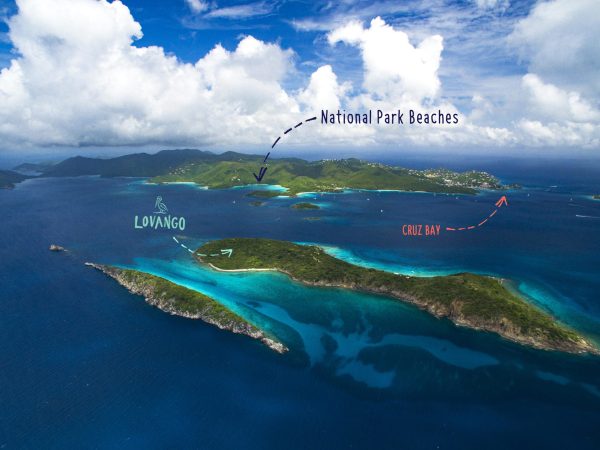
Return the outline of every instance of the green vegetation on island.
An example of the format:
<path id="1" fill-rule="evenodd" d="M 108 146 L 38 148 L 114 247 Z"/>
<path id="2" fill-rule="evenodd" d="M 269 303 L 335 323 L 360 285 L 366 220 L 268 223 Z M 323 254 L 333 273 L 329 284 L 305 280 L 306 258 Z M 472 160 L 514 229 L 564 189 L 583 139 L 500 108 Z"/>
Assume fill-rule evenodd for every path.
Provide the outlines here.
<path id="1" fill-rule="evenodd" d="M 419 191 L 427 192 L 472 194 L 483 188 L 498 189 L 503 188 L 498 179 L 487 173 L 474 171 L 458 173 L 443 169 L 422 171 L 397 167 L 354 159 L 326 160 L 311 162 L 298 159 L 271 159 L 263 182 L 282 186 L 288 189 L 285 195 L 294 195 L 304 192 L 338 192 L 347 189 Z M 254 184 L 256 181 L 253 174 L 261 164 L 261 157 L 248 158 L 243 159 L 195 162 L 183 165 L 165 175 L 155 177 L 150 181 L 158 183 L 190 181 L 211 188 L 226 188 Z"/>
<path id="2" fill-rule="evenodd" d="M 271 157 L 263 183 L 273 185 L 280 185 L 288 190 L 283 194 L 293 196 L 302 192 L 337 192 L 348 189 L 417 191 L 456 194 L 474 194 L 480 189 L 503 189 L 509 187 L 502 185 L 498 179 L 486 172 L 470 171 L 459 173 L 444 169 L 416 170 L 354 159 L 324 160 L 311 162 L 296 158 L 275 159 Z M 140 153 L 105 159 L 77 156 L 53 165 L 35 165 L 36 169 L 42 172 L 40 176 L 49 177 L 96 175 L 107 177 L 147 177 L 153 183 L 192 182 L 210 188 L 221 189 L 256 184 L 255 174 L 263 163 L 264 156 L 229 152 L 218 154 L 197 150 L 169 150 L 152 154 Z M 281 195 L 282 191 L 256 191 L 251 195 L 264 198 Z"/>
<path id="3" fill-rule="evenodd" d="M 312 203 L 304 202 L 300 202 L 302 203 L 297 203 L 291 206 L 291 208 L 301 210 L 317 210 L 321 208 L 317 205 Z"/>
<path id="4" fill-rule="evenodd" d="M 193 319 L 200 319 L 221 329 L 225 329 L 237 334 L 243 334 L 259 340 L 272 349 L 280 353 L 287 351 L 286 347 L 282 344 L 269 337 L 261 330 L 213 299 L 196 291 L 180 286 L 165 279 L 141 271 L 91 263 L 86 263 L 86 265 L 96 268 L 115 280 L 134 294 L 142 295 L 148 303 L 168 313 Z"/>
<path id="5" fill-rule="evenodd" d="M 338 287 L 384 295 L 414 304 L 438 317 L 446 317 L 457 324 L 475 329 L 493 332 L 515 342 L 537 348 L 575 353 L 589 352 L 598 353 L 597 349 L 587 342 L 579 335 L 556 321 L 553 317 L 518 297 L 505 287 L 502 280 L 490 277 L 467 273 L 433 277 L 411 277 L 353 265 L 328 255 L 321 247 L 300 245 L 283 241 L 254 238 L 233 238 L 205 243 L 196 253 L 210 254 L 218 252 L 223 248 L 230 248 L 234 250 L 230 258 L 217 258 L 206 261 L 196 254 L 196 258 L 218 270 L 242 271 L 249 270 L 270 270 L 283 272 L 295 280 L 309 285 Z"/>
<path id="6" fill-rule="evenodd" d="M 218 160 L 220 156 L 229 157 L 229 152 L 219 156 L 209 152 L 194 150 L 165 150 L 155 154 L 139 153 L 104 159 L 78 156 L 67 159 L 57 164 L 42 169 L 43 176 L 57 177 L 72 176 L 97 175 L 104 177 L 152 177 L 165 174 L 183 165 L 194 162 Z"/>
<path id="7" fill-rule="evenodd" d="M 280 195 L 282 195 L 283 191 L 265 190 L 255 190 L 245 195 L 248 197 L 267 199 L 276 197 Z"/>
<path id="8" fill-rule="evenodd" d="M 593 199 L 598 200 L 600 200 L 600 194 L 597 194 L 593 196 Z"/>

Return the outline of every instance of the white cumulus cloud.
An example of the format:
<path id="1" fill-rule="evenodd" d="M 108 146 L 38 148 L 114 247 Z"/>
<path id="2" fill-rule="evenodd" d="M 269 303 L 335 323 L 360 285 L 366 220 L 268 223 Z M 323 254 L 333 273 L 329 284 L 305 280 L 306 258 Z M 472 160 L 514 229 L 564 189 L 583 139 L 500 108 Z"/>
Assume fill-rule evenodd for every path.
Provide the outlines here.
<path id="1" fill-rule="evenodd" d="M 600 113 L 596 110 L 576 92 L 567 92 L 550 83 L 544 83 L 536 74 L 528 74 L 523 77 L 523 84 L 529 94 L 529 99 L 533 107 L 532 114 L 537 115 L 556 120 L 569 120 L 577 122 L 591 122 L 600 120 Z"/>
<path id="2" fill-rule="evenodd" d="M 588 95 L 593 95 L 597 98 L 600 94 L 600 44 L 600 3 L 596 0 L 554 0 L 546 2 L 538 2 L 529 15 L 518 23 L 509 39 L 512 44 L 516 46 L 522 58 L 527 61 L 530 71 L 559 86 L 564 86 Z"/>
<path id="3" fill-rule="evenodd" d="M 362 81 L 353 85 L 335 73 L 336 61 L 321 66 L 294 90 L 283 88 L 291 75 L 298 77 L 294 63 L 297 57 L 292 50 L 248 36 L 241 38 L 236 47 L 230 50 L 218 44 L 195 63 L 185 63 L 156 46 L 133 45 L 142 36 L 142 28 L 125 5 L 117 0 L 17 0 L 18 13 L 8 20 L 10 40 L 16 52 L 9 66 L 0 72 L 0 149 L 57 146 L 235 146 L 243 150 L 247 146 L 267 146 L 285 129 L 325 109 L 358 112 L 381 109 L 389 113 L 412 108 L 418 112 L 458 114 L 460 124 L 417 126 L 315 126 L 310 133 L 294 133 L 286 138 L 286 144 L 331 146 L 422 145 L 426 146 L 559 145 L 599 146 L 599 118 L 597 97 L 588 97 L 583 89 L 563 85 L 549 76 L 534 71 L 522 78 L 514 95 L 519 101 L 510 108 L 473 92 L 471 113 L 462 115 L 460 108 L 445 96 L 439 74 L 444 43 L 441 35 L 423 36 L 419 43 L 410 41 L 408 34 L 377 17 L 366 26 L 354 20 L 333 28 L 327 35 L 329 46 L 345 45 L 359 49 L 361 60 L 355 69 L 363 74 Z M 207 2 L 189 1 L 191 8 L 202 8 Z"/>
<path id="4" fill-rule="evenodd" d="M 292 65 L 293 52 L 249 37 L 243 38 L 233 52 L 218 45 L 194 65 L 180 62 L 176 57 L 166 55 L 161 47 L 136 47 L 131 43 L 142 36 L 141 28 L 121 2 L 86 0 L 18 0 L 19 13 L 9 20 L 10 38 L 20 55 L 0 75 L 0 133 L 6 143 L 41 145 L 141 145 L 152 143 L 190 144 L 218 143 L 224 145 L 241 142 L 258 144 L 270 140 L 272 135 L 294 120 L 290 116 L 299 111 L 297 103 L 280 85 Z"/>
<path id="5" fill-rule="evenodd" d="M 523 141 L 539 145 L 597 147 L 600 140 L 600 112 L 598 105 L 600 94 L 600 79 L 597 75 L 600 71 L 600 4 L 595 0 L 553 0 L 536 4 L 528 16 L 518 22 L 509 39 L 527 65 L 528 73 L 522 77 L 522 98 L 525 108 L 523 117 L 517 123 L 517 129 L 523 133 Z"/>
<path id="6" fill-rule="evenodd" d="M 337 77 L 330 65 L 320 66 L 311 76 L 308 87 L 300 93 L 299 100 L 311 110 L 316 112 L 321 109 L 328 109 L 335 110 L 340 109 L 344 100 L 346 93 L 351 87 L 349 83 L 339 84 Z"/>
<path id="7" fill-rule="evenodd" d="M 353 21 L 328 33 L 328 42 L 333 45 L 340 42 L 359 47 L 361 51 L 365 70 L 364 81 L 364 86 L 366 90 L 382 98 L 393 100 L 420 101 L 426 98 L 435 98 L 440 88 L 438 73 L 443 47 L 443 40 L 441 36 L 435 35 L 426 38 L 417 46 L 413 46 L 410 42 L 407 34 L 385 23 L 381 18 L 377 17 L 371 21 L 369 28 L 364 28 L 361 22 Z"/>
<path id="8" fill-rule="evenodd" d="M 205 11 L 209 8 L 209 6 L 206 1 L 200 0 L 185 0 L 188 5 L 193 12 L 195 13 L 199 13 Z"/>

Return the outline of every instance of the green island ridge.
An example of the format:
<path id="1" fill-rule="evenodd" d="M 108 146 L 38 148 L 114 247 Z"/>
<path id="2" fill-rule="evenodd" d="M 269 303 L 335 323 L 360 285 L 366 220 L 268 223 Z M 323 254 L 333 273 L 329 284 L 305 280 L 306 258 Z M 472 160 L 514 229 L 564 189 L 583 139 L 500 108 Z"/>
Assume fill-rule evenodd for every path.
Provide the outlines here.
<path id="1" fill-rule="evenodd" d="M 416 170 L 397 167 L 354 159 L 326 160 L 311 162 L 295 158 L 288 159 L 270 159 L 264 183 L 283 186 L 288 191 L 254 191 L 248 195 L 266 198 L 281 195 L 293 196 L 305 192 L 340 192 L 347 189 L 419 191 L 424 192 L 457 194 L 474 194 L 480 189 L 504 189 L 499 180 L 486 172 L 471 171 L 459 173 L 444 169 Z M 261 164 L 261 158 L 247 156 L 243 158 L 197 161 L 185 164 L 166 174 L 151 178 L 150 182 L 157 183 L 180 182 L 192 182 L 210 188 L 221 189 L 256 184 L 253 173 L 257 171 Z"/>
<path id="2" fill-rule="evenodd" d="M 517 343 L 541 349 L 577 353 L 599 353 L 595 347 L 574 331 L 557 322 L 553 317 L 518 297 L 505 287 L 503 280 L 469 273 L 432 277 L 411 277 L 353 265 L 333 257 L 317 246 L 300 245 L 289 242 L 257 238 L 230 238 L 207 243 L 200 247 L 194 255 L 199 262 L 209 264 L 213 269 L 223 271 L 277 271 L 286 274 L 294 280 L 308 285 L 343 288 L 387 296 L 413 304 L 437 317 L 446 317 L 457 325 L 492 332 Z M 223 248 L 234 249 L 231 257 L 206 260 L 198 253 L 206 254 L 217 253 Z"/>
<path id="3" fill-rule="evenodd" d="M 303 210 L 318 210 L 321 208 L 317 205 L 312 203 L 302 202 L 301 203 L 297 203 L 291 206 L 292 209 Z"/>
<path id="4" fill-rule="evenodd" d="M 245 195 L 248 197 L 263 199 L 267 199 L 276 197 L 280 195 L 282 195 L 283 191 L 261 190 L 254 190 Z"/>
<path id="5" fill-rule="evenodd" d="M 254 191 L 250 196 L 265 198 L 281 195 L 294 196 L 303 192 L 340 192 L 347 189 L 412 191 L 454 194 L 474 194 L 481 189 L 507 189 L 520 187 L 516 185 L 505 186 L 495 177 L 485 172 L 469 171 L 460 173 L 445 169 L 415 170 L 351 158 L 335 160 L 307 161 L 297 158 L 277 158 L 268 159 L 267 171 L 262 183 L 281 186 L 286 190 L 278 191 Z M 19 169 L 35 170 L 39 177 L 65 177 L 93 175 L 104 177 L 143 177 L 154 183 L 192 182 L 209 188 L 222 189 L 257 184 L 254 175 L 263 164 L 264 156 L 239 153 L 230 151 L 220 154 L 192 149 L 164 150 L 154 154 L 139 153 L 104 159 L 77 156 L 55 164 L 20 165 Z"/>
<path id="6" fill-rule="evenodd" d="M 213 299 L 198 292 L 173 283 L 163 278 L 139 271 L 92 263 L 85 263 L 86 265 L 94 268 L 114 279 L 131 293 L 143 296 L 146 302 L 170 314 L 193 319 L 198 319 L 222 329 L 238 334 L 242 334 L 258 340 L 276 352 L 283 353 L 288 351 L 287 347 L 267 335 L 261 330 Z"/>

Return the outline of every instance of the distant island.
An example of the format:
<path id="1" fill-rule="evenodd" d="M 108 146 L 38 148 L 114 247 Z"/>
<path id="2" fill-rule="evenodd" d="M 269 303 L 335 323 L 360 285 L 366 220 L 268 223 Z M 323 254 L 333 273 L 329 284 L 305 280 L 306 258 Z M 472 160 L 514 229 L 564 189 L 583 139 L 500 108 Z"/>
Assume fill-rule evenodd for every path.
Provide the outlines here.
<path id="1" fill-rule="evenodd" d="M 287 189 L 284 195 L 293 196 L 305 192 L 340 192 L 346 189 L 420 191 L 424 192 L 458 194 L 474 194 L 480 189 L 505 189 L 497 178 L 485 172 L 471 171 L 459 173 L 444 169 L 419 170 L 409 169 L 355 159 L 324 160 L 313 162 L 295 158 L 289 159 L 271 159 L 264 181 L 274 185 L 279 185 Z M 228 160 L 190 162 L 164 175 L 153 177 L 150 181 L 156 183 L 183 182 L 193 182 L 209 188 L 226 188 L 256 184 L 253 173 L 257 171 L 262 162 L 262 157 L 246 157 Z M 255 191 L 254 196 L 274 197 L 283 193 L 275 191 Z"/>
<path id="2" fill-rule="evenodd" d="M 222 329 L 238 334 L 243 334 L 260 341 L 276 352 L 283 353 L 289 350 L 283 344 L 268 336 L 261 330 L 210 297 L 171 282 L 163 278 L 139 271 L 92 263 L 85 264 L 104 273 L 118 282 L 132 293 L 143 296 L 146 302 L 170 314 L 193 319 L 198 319 Z"/>
<path id="3" fill-rule="evenodd" d="M 485 172 L 476 171 L 456 172 L 444 169 L 415 170 L 351 158 L 335 160 L 307 161 L 296 158 L 275 159 L 271 158 L 263 183 L 282 186 L 286 191 L 255 191 L 252 196 L 266 198 L 281 195 L 294 196 L 303 192 L 339 192 L 345 189 L 419 191 L 424 192 L 458 194 L 473 194 L 482 189 L 504 189 L 518 186 L 503 186 L 497 178 Z M 20 165 L 21 169 L 36 170 L 40 177 L 61 177 L 91 175 L 106 177 L 143 177 L 154 183 L 191 182 L 210 188 L 220 189 L 257 184 L 253 173 L 258 172 L 265 156 L 228 152 L 218 154 L 197 150 L 169 150 L 152 154 L 140 153 L 105 159 L 76 156 L 54 165 Z"/>
<path id="4" fill-rule="evenodd" d="M 249 197 L 265 199 L 273 198 L 278 196 L 282 194 L 282 192 L 280 191 L 266 190 L 255 190 L 250 192 L 245 196 Z"/>
<path id="5" fill-rule="evenodd" d="M 232 238 L 206 243 L 195 252 L 195 259 L 220 271 L 250 271 L 265 270 L 282 272 L 299 282 L 309 285 L 343 288 L 389 296 L 415 305 L 438 317 L 446 317 L 456 324 L 479 330 L 489 331 L 515 342 L 540 349 L 579 353 L 587 352 L 598 353 L 597 349 L 578 334 L 559 323 L 551 316 L 518 297 L 505 287 L 503 280 L 469 273 L 432 277 L 412 277 L 356 266 L 330 256 L 321 247 L 300 245 L 283 241 L 254 238 Z M 206 260 L 198 253 L 207 254 L 218 253 L 222 247 L 235 249 L 231 257 Z"/>
<path id="6" fill-rule="evenodd" d="M 31 176 L 36 176 L 40 175 L 44 173 L 44 171 L 48 170 L 57 162 L 45 162 L 41 163 L 24 163 L 17 166 L 13 168 L 13 171 L 17 172 L 24 175 Z"/>
<path id="7" fill-rule="evenodd" d="M 302 203 L 297 203 L 291 206 L 291 208 L 301 210 L 317 210 L 321 208 L 317 205 L 312 203 L 304 202 L 300 202 Z"/>
<path id="8" fill-rule="evenodd" d="M 598 200 L 600 200 L 600 194 L 597 194 L 593 196 L 593 199 Z"/>
<path id="9" fill-rule="evenodd" d="M 15 184 L 19 183 L 30 177 L 13 171 L 0 170 L 0 188 L 5 189 L 10 189 L 14 188 Z"/>

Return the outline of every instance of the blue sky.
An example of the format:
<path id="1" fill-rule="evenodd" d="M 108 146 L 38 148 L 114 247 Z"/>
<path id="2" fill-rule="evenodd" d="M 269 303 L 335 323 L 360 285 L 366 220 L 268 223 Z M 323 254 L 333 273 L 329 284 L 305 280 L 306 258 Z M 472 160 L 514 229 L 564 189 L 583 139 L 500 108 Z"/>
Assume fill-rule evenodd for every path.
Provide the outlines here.
<path id="1" fill-rule="evenodd" d="M 229 49 L 234 49 L 242 35 L 251 35 L 266 42 L 279 42 L 283 48 L 291 48 L 297 53 L 299 64 L 297 69 L 305 73 L 322 63 L 332 64 L 337 72 L 354 79 L 359 78 L 360 55 L 356 49 L 330 49 L 323 36 L 333 24 L 353 19 L 369 20 L 380 15 L 386 22 L 402 29 L 413 30 L 413 34 L 442 32 L 447 43 L 443 57 L 448 64 L 476 66 L 483 75 L 526 73 L 526 69 L 516 53 L 502 45 L 489 45 L 497 38 L 509 35 L 515 21 L 527 15 L 535 1 L 513 1 L 506 7 L 485 9 L 482 14 L 475 1 L 424 2 L 420 1 L 266 1 L 248 2 L 232 1 L 205 2 L 216 6 L 203 13 L 195 13 L 186 0 L 124 0 L 134 17 L 142 26 L 144 36 L 134 44 L 140 46 L 158 45 L 185 62 L 196 62 L 218 43 Z M 0 45 L 2 66 L 8 65 L 13 47 L 6 37 Z M 14 1 L 0 0 L 4 18 L 13 14 L 18 10 Z M 216 11 L 228 11 L 242 6 L 249 8 L 229 17 L 205 17 Z M 441 73 L 449 82 L 455 82 L 452 70 L 448 69 L 447 74 Z M 9 27 L 3 22 L 0 31 L 7 32 Z"/>
<path id="2" fill-rule="evenodd" d="M 600 5 L 592 0 L 504 0 L 322 1 L 124 0 L 122 4 L 105 0 L 52 0 L 56 8 L 46 10 L 42 0 L 19 0 L 20 9 L 14 1 L 0 0 L 0 66 L 6 69 L 0 77 L 0 92 L 7 96 L 6 102 L 32 111 L 18 121 L 12 119 L 0 132 L 12 146 L 26 148 L 128 146 L 251 146 L 270 139 L 278 126 L 329 105 L 359 111 L 371 107 L 441 109 L 461 114 L 461 125 L 455 130 L 424 130 L 395 135 L 388 130 L 351 130 L 348 135 L 320 133 L 318 141 L 338 145 L 389 145 L 397 140 L 419 146 L 575 147 L 597 149 L 600 145 L 598 132 L 600 88 L 592 75 L 600 55 L 593 43 L 599 30 Z M 239 124 L 263 122 L 272 117 L 270 126 L 248 128 L 243 137 L 217 138 L 226 135 L 183 123 L 177 133 L 153 131 L 171 126 L 176 118 L 166 115 L 169 99 L 159 94 L 162 89 L 174 89 L 175 80 L 191 89 L 200 114 L 223 109 L 221 119 L 239 113 Z M 130 99 L 124 98 L 121 83 L 114 82 L 114 102 L 100 107 L 101 102 L 80 100 L 97 96 L 101 86 L 92 86 L 99 78 L 131 82 L 128 92 L 144 84 L 147 104 L 143 104 L 141 88 Z M 118 62 L 95 73 L 84 58 L 86 54 L 98 61 L 108 58 L 113 44 L 119 46 Z M 113 114 L 108 126 L 81 124 L 82 131 L 71 126 L 74 117 L 105 118 L 106 114 Z M 164 55 L 137 55 L 128 46 L 142 50 L 156 46 L 164 50 Z M 107 30 L 115 26 L 112 36 L 94 29 L 94 13 Z M 53 96 L 66 83 L 84 90 Z M 220 82 L 233 72 L 242 78 L 238 85 Z M 267 97 L 281 99 L 276 110 L 266 106 Z M 193 115 L 193 106 L 182 100 L 181 111 Z M 565 47 L 554 51 L 546 45 L 553 39 Z M 51 111 L 69 111 L 69 116 L 58 120 Z M 254 62 L 247 60 L 244 51 L 261 55 Z M 185 97 L 185 92 L 171 91 L 170 98 Z M 240 88 L 235 99 L 223 94 Z M 381 44 L 384 35 L 396 44 Z M 227 104 L 240 102 L 225 112 Z"/>

